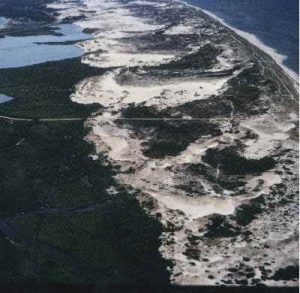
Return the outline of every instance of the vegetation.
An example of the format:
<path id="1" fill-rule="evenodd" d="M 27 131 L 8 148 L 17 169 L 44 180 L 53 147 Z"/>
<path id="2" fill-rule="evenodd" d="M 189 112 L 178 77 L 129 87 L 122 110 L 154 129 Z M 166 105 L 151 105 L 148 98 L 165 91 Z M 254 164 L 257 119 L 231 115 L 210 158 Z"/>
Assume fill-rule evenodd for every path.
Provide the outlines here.
<path id="1" fill-rule="evenodd" d="M 217 183 L 219 185 L 224 189 L 234 190 L 239 188 L 245 186 L 246 182 L 238 179 L 241 179 L 236 177 L 238 176 L 232 176 L 224 174 L 219 174 L 218 178 L 216 178 L 217 169 L 216 171 L 216 169 L 211 167 L 211 166 L 200 163 L 195 163 L 197 164 L 191 164 L 189 168 L 189 169 L 192 173 L 204 176 L 209 181 Z"/>
<path id="2" fill-rule="evenodd" d="M 87 77 L 103 73 L 104 71 L 101 69 L 91 67 L 80 62 L 80 58 L 74 58 L 61 61 L 49 62 L 37 65 L 8 69 L 0 69 L 0 93 L 5 94 L 14 98 L 12 102 L 0 105 L 0 115 L 36 118 L 44 118 L 85 117 L 99 106 L 86 106 L 74 103 L 70 100 L 70 96 L 74 89 L 76 84 L 81 80 Z"/>
<path id="3" fill-rule="evenodd" d="M 126 124 L 130 124 L 138 136 L 147 136 L 142 138 L 147 140 L 144 144 L 143 154 L 152 158 L 161 158 L 167 156 L 174 156 L 185 150 L 191 142 L 193 142 L 202 136 L 209 135 L 216 136 L 221 134 L 221 132 L 215 124 L 204 121 L 181 121 L 177 120 L 173 121 L 169 120 L 163 120 L 159 121 L 155 120 L 141 121 L 134 120 L 125 122 Z M 138 106 L 131 105 L 129 108 L 123 111 L 123 117 L 130 118 L 166 118 L 171 117 L 168 109 L 160 111 L 154 107 Z M 124 123 L 123 121 L 118 123 Z"/>
<path id="4" fill-rule="evenodd" d="M 232 108 L 229 100 L 224 98 L 224 99 L 219 96 L 213 96 L 208 99 L 202 99 L 189 102 L 183 104 L 173 108 L 174 113 L 178 112 L 182 114 L 182 115 L 186 115 L 190 116 L 194 118 L 207 118 L 228 117 L 229 120 L 232 110 Z"/>
<path id="5" fill-rule="evenodd" d="M 238 207 L 237 208 L 235 212 L 235 219 L 238 225 L 246 226 L 252 222 L 256 217 L 258 215 L 263 211 L 264 198 L 263 197 L 260 197 L 250 200 L 249 204 L 243 204 Z"/>
<path id="6" fill-rule="evenodd" d="M 134 196 L 127 192 L 114 181 L 112 168 L 103 162 L 104 158 L 92 159 L 89 155 L 94 153 L 94 147 L 83 139 L 89 130 L 84 127 L 83 121 L 43 122 L 37 120 L 30 122 L 0 120 L 0 191 L 0 282 L 29 282 L 90 283 L 102 286 L 109 284 L 167 284 L 169 280 L 169 273 L 166 269 L 167 264 L 159 253 L 161 226 L 158 222 L 144 213 Z M 12 116 L 45 117 L 87 117 L 95 107 L 86 107 L 72 102 L 69 97 L 75 84 L 81 79 L 102 72 L 97 69 L 89 68 L 81 64 L 78 59 L 74 59 L 14 69 L 0 70 L 1 92 L 15 97 L 14 101 L 0 105 L 0 113 Z M 112 186 L 117 190 L 117 194 L 111 194 L 106 190 Z"/>
<path id="7" fill-rule="evenodd" d="M 216 48 L 210 44 L 206 44 L 197 51 L 193 53 L 187 55 L 178 60 L 172 61 L 166 64 L 162 64 L 157 67 L 160 69 L 175 69 L 179 70 L 190 69 L 188 70 L 195 69 L 210 69 L 216 62 L 216 57 L 220 54 L 220 50 Z"/>
<path id="8" fill-rule="evenodd" d="M 192 121 L 160 121 L 148 122 L 149 121 L 141 123 L 145 128 L 152 129 L 150 137 L 144 144 L 144 148 L 143 153 L 147 156 L 153 158 L 161 158 L 167 156 L 175 156 L 186 149 L 190 143 L 194 142 L 202 136 L 206 135 L 210 135 L 215 136 L 220 135 L 220 131 L 214 124 L 206 122 Z"/>
<path id="9" fill-rule="evenodd" d="M 234 237 L 240 234 L 240 231 L 232 225 L 227 221 L 225 216 L 216 214 L 214 214 L 209 218 L 209 222 L 207 226 L 207 229 L 204 235 L 206 237 L 214 239 L 217 238 L 230 237 Z"/>
<path id="10" fill-rule="evenodd" d="M 45 5 L 54 1 L 55 0 L 28 0 L 24 1 L 16 0 L 1 0 L 0 9 L 0 14 L 2 17 L 13 18 L 24 18 L 29 19 L 35 21 L 53 21 L 54 17 L 47 13 L 46 12 Z"/>
<path id="11" fill-rule="evenodd" d="M 276 87 L 273 81 L 265 79 L 261 74 L 259 66 L 256 64 L 251 67 L 245 69 L 239 74 L 233 78 L 228 81 L 228 87 L 227 91 L 223 94 L 224 98 L 228 99 L 233 103 L 235 108 L 235 112 L 244 112 L 252 114 L 262 113 L 267 109 L 268 105 L 264 105 L 260 99 L 261 93 L 267 91 L 273 93 L 276 91 Z"/>
<path id="12" fill-rule="evenodd" d="M 220 167 L 226 175 L 237 175 L 256 174 L 260 174 L 266 171 L 275 167 L 276 161 L 271 157 L 266 157 L 259 159 L 248 159 L 239 155 L 234 148 L 225 148 L 221 150 L 212 149 L 208 149 L 206 153 L 203 157 L 203 161 L 215 167 Z"/>
<path id="13" fill-rule="evenodd" d="M 278 269 L 271 278 L 272 279 L 277 280 L 275 281 L 282 280 L 297 280 L 299 276 L 299 266 L 294 265 L 296 266 L 289 265 L 291 266 L 286 266 L 288 267 Z"/>

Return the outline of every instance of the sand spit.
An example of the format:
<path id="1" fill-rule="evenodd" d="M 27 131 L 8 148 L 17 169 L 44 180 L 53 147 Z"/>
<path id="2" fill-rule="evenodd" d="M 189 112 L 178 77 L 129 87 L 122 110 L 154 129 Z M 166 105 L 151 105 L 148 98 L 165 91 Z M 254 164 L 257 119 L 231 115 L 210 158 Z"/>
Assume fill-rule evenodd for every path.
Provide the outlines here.
<path id="1" fill-rule="evenodd" d="M 294 138 L 297 115 L 290 105 L 287 111 L 288 93 L 278 81 L 267 75 L 269 65 L 258 62 L 247 47 L 240 44 L 219 24 L 200 11 L 177 2 L 163 1 L 126 1 L 84 0 L 77 6 L 71 1 L 60 0 L 51 5 L 58 10 L 60 19 L 84 15 L 77 23 L 84 28 L 93 30 L 94 38 L 80 43 L 86 52 L 81 62 L 97 67 L 106 68 L 106 73 L 80 82 L 71 98 L 74 102 L 86 104 L 97 103 L 102 105 L 102 110 L 90 117 L 86 123 L 92 130 L 86 139 L 94 143 L 98 153 L 104 153 L 117 171 L 116 177 L 121 184 L 139 191 L 138 199 L 145 210 L 165 226 L 160 250 L 163 256 L 172 261 L 171 283 L 185 285 L 252 285 L 263 284 L 275 286 L 296 285 L 297 281 L 292 277 L 288 279 L 277 277 L 279 269 L 296 266 L 298 259 L 296 235 L 298 207 L 297 198 L 297 142 Z"/>

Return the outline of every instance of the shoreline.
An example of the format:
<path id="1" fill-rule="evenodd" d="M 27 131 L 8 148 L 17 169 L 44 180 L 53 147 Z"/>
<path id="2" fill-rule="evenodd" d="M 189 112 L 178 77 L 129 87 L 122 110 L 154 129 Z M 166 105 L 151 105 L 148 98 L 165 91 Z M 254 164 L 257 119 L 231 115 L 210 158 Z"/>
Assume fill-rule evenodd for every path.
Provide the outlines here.
<path id="1" fill-rule="evenodd" d="M 178 2 L 183 4 L 187 6 L 201 11 L 205 14 L 217 21 L 221 24 L 227 28 L 231 30 L 241 37 L 248 41 L 248 42 L 256 47 L 272 58 L 285 72 L 293 81 L 297 83 L 298 86 L 299 82 L 299 74 L 298 74 L 294 71 L 283 64 L 283 61 L 288 58 L 287 56 L 282 54 L 278 53 L 276 49 L 265 45 L 263 41 L 253 34 L 239 29 L 232 26 L 222 19 L 222 18 L 207 10 L 191 4 L 185 1 L 178 0 Z"/>

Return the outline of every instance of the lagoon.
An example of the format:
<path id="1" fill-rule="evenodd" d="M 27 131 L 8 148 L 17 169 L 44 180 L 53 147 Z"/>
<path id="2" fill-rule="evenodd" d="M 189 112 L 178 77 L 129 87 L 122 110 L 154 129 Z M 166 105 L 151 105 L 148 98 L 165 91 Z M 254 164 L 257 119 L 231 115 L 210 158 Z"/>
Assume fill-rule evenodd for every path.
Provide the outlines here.
<path id="1" fill-rule="evenodd" d="M 61 60 L 81 56 L 84 50 L 72 44 L 64 44 L 64 42 L 77 41 L 90 38 L 90 35 L 82 32 L 82 28 L 73 24 L 63 24 L 57 26 L 56 32 L 62 34 L 62 36 L 43 35 L 35 36 L 7 36 L 0 39 L 0 68 L 11 68 L 43 63 L 49 61 Z"/>
<path id="2" fill-rule="evenodd" d="M 8 102 L 9 101 L 13 100 L 13 98 L 5 95 L 4 94 L 0 94 L 0 103 Z"/>
<path id="3" fill-rule="evenodd" d="M 3 17 L 0 17 L 0 29 L 4 28 L 7 22 L 7 19 Z"/>

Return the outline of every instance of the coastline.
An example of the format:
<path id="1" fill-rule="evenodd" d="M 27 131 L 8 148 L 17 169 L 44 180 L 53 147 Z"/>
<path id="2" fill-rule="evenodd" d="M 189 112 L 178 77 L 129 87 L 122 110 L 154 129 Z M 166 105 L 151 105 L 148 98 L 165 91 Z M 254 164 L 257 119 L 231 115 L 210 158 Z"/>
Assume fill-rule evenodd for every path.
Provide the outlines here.
<path id="1" fill-rule="evenodd" d="M 53 71 L 52 66 L 56 63 L 60 70 L 52 72 L 59 81 L 59 71 L 68 77 L 65 67 L 76 76 L 82 73 L 83 67 L 89 73 L 72 83 L 72 91 L 65 93 L 63 97 L 73 102 L 66 107 L 54 108 L 52 96 L 48 97 L 51 112 L 60 110 L 64 116 L 69 106 L 75 107 L 81 104 L 84 120 L 84 133 L 73 137 L 76 142 L 93 146 L 84 153 L 76 166 L 82 166 L 88 157 L 85 167 L 91 172 L 79 182 L 86 193 L 88 203 L 102 193 L 112 204 L 112 212 L 120 205 L 121 217 L 116 226 L 122 228 L 125 219 L 134 215 L 131 227 L 132 235 L 127 235 L 126 227 L 118 233 L 125 236 L 126 249 L 120 237 L 115 251 L 124 250 L 124 261 L 133 275 L 125 276 L 136 281 L 139 271 L 135 270 L 137 256 L 142 256 L 141 271 L 146 268 L 147 275 L 140 280 L 146 282 L 149 271 L 149 281 L 168 282 L 179 285 L 225 285 L 255 285 L 259 276 L 264 277 L 258 282 L 267 285 L 284 285 L 283 280 L 272 280 L 272 274 L 266 275 L 265 268 L 258 270 L 257 265 L 274 259 L 274 265 L 269 265 L 274 273 L 294 262 L 284 256 L 296 247 L 292 237 L 292 223 L 288 222 L 288 230 L 282 223 L 286 224 L 285 211 L 292 212 L 292 199 L 283 207 L 273 200 L 277 195 L 277 184 L 292 187 L 291 177 L 280 165 L 291 167 L 291 157 L 285 165 L 286 156 L 278 152 L 290 154 L 292 149 L 296 149 L 287 132 L 293 127 L 294 118 L 276 113 L 282 95 L 295 97 L 291 79 L 271 56 L 229 28 L 219 24 L 204 12 L 197 13 L 204 22 L 212 23 L 210 33 L 225 32 L 230 39 L 235 39 L 225 49 L 235 48 L 248 53 L 260 64 L 256 68 L 241 55 L 209 56 L 209 61 L 216 60 L 216 64 L 212 63 L 193 64 L 193 54 L 179 46 L 176 51 L 166 40 L 173 36 L 164 24 L 161 29 L 164 46 L 156 49 L 152 35 L 158 34 L 156 22 L 148 23 L 149 17 L 144 15 L 140 6 L 130 6 L 136 12 L 128 16 L 129 8 L 121 4 L 116 7 L 97 7 L 96 16 L 99 20 L 94 23 L 87 19 L 80 21 L 81 27 L 95 30 L 94 38 L 76 44 L 86 50 L 86 55 L 76 59 L 78 70 L 74 70 L 74 66 L 62 66 L 69 61 L 53 62 L 31 68 L 45 67 L 47 76 Z M 247 179 L 244 193 L 239 193 L 239 189 L 228 185 L 226 174 L 230 169 L 213 162 L 215 154 L 223 157 L 230 148 L 238 147 L 237 141 L 246 147 L 239 153 L 229 153 L 236 160 L 257 165 L 274 155 L 281 156 L 275 169 L 267 170 L 261 174 L 241 174 L 242 180 Z M 100 174 L 96 171 L 98 163 L 101 168 L 108 165 L 109 177 L 115 184 L 106 189 L 101 185 L 99 190 L 89 189 L 90 183 L 98 182 Z M 266 81 L 266 86 L 260 89 L 271 105 L 271 113 L 264 114 L 264 109 L 258 104 L 256 113 L 252 113 L 257 86 Z M 192 38 L 189 34 L 190 16 L 194 14 L 188 9 L 191 14 L 179 15 L 186 28 L 174 25 L 176 44 L 185 41 L 180 33 L 186 34 L 186 38 Z M 81 205 L 76 206 L 76 213 L 81 211 L 82 201 L 79 190 L 68 203 L 58 197 L 58 202 L 50 202 L 55 207 L 65 203 L 68 212 L 74 217 L 74 201 L 78 200 Z M 242 81 L 246 77 L 246 85 L 252 85 L 246 94 L 245 103 L 235 98 L 236 91 L 233 86 Z M 177 69 L 178 62 L 187 72 L 192 71 L 192 75 L 172 77 L 172 67 Z M 212 115 L 208 122 L 192 121 L 192 117 L 200 116 L 207 112 Z M 127 36 L 114 21 L 120 17 L 123 27 L 132 38 L 132 43 L 126 43 Z M 223 80 L 214 73 L 231 68 L 231 75 Z M 101 231 L 114 231 L 114 224 L 97 227 L 96 235 Z M 96 206 L 95 214 L 101 221 L 107 217 L 102 212 L 101 207 Z M 198 47 L 198 58 L 215 47 Z M 235 60 L 240 60 L 244 73 L 232 69 Z M 59 226 L 50 215 L 43 227 Z M 167 75 L 163 77 L 151 76 L 151 69 L 161 74 L 161 68 L 165 68 Z M 268 219 L 268 204 L 276 205 L 272 214 L 276 221 Z M 135 46 L 141 42 L 139 31 L 144 32 L 145 47 L 141 49 Z M 210 79 L 196 74 L 198 69 L 212 73 Z M 272 92 L 267 83 L 268 79 L 276 83 L 278 91 Z M 42 237 L 51 243 L 55 240 L 51 233 L 43 233 Z M 245 265 L 238 269 L 243 275 L 227 276 L 235 270 L 237 265 Z M 72 152 L 72 141 L 66 141 L 65 152 Z M 151 117 L 167 117 L 172 117 L 159 123 Z M 123 258 L 121 254 L 116 257 L 117 263 L 112 265 L 113 270 Z M 149 234 L 149 246 L 143 242 L 146 236 L 143 231 Z M 144 71 L 134 69 L 138 63 L 144 65 Z M 61 131 L 57 122 L 57 134 L 65 136 L 65 130 Z M 164 144 L 171 145 L 174 153 L 169 153 Z M 140 128 L 137 116 L 140 112 L 143 122 Z M 147 136 L 145 129 L 149 129 L 149 125 L 155 130 Z M 81 250 L 86 252 L 90 243 L 84 243 Z M 133 225 L 143 222 L 144 231 Z M 112 64 L 128 70 L 113 70 Z M 101 111 L 93 110 L 95 104 L 101 105 Z M 155 4 L 153 10 L 165 15 Z M 147 142 L 150 147 L 146 153 L 143 142 Z M 141 247 L 145 250 L 133 251 L 131 247 Z M 280 245 L 282 240 L 288 242 L 283 249 Z M 112 234 L 108 233 L 102 236 L 105 241 Z M 108 34 L 101 35 L 101 25 Z M 47 109 L 39 114 L 43 117 L 48 113 Z M 96 256 L 104 250 L 100 248 L 95 251 Z M 270 231 L 274 226 L 284 230 Z M 66 91 L 64 82 L 57 83 Z M 109 222 L 117 218 L 113 212 Z M 86 7 L 88 16 L 93 7 Z M 57 244 L 65 249 L 66 242 Z M 68 169 L 74 170 L 72 160 Z M 119 282 L 125 281 L 115 273 Z M 77 236 L 78 221 L 74 225 Z M 229 86 L 231 95 L 225 94 Z M 127 255 L 134 261 L 128 263 Z M 287 285 L 294 285 L 292 278 Z M 210 247 L 210 239 L 216 242 Z M 115 244 L 115 239 L 111 239 L 111 246 Z M 66 253 L 74 251 L 66 247 Z M 254 77 L 253 85 L 248 79 Z M 219 114 L 223 120 L 216 121 Z M 20 70 L 11 69 L 12 74 Z M 215 225 L 220 226 L 221 230 L 215 229 Z M 132 239 L 138 244 L 132 246 Z M 112 35 L 121 37 L 114 40 Z M 75 129 L 67 130 L 68 135 Z M 216 45 L 216 39 L 210 43 Z M 83 235 L 89 241 L 89 235 Z M 38 95 L 33 93 L 31 99 Z M 190 82 L 191 76 L 195 82 Z"/>
<path id="2" fill-rule="evenodd" d="M 239 30 L 239 29 L 232 26 L 225 22 L 222 18 L 207 10 L 197 6 L 187 3 L 189 2 L 179 0 L 177 1 L 189 7 L 193 7 L 194 9 L 198 9 L 204 13 L 220 23 L 240 36 L 245 39 L 250 43 L 255 46 L 268 55 L 289 75 L 289 77 L 293 79 L 297 84 L 298 86 L 299 82 L 299 74 L 298 74 L 291 69 L 282 63 L 288 57 L 284 55 L 279 53 L 273 48 L 266 45 L 265 45 L 263 41 L 253 34 L 245 31 Z"/>

